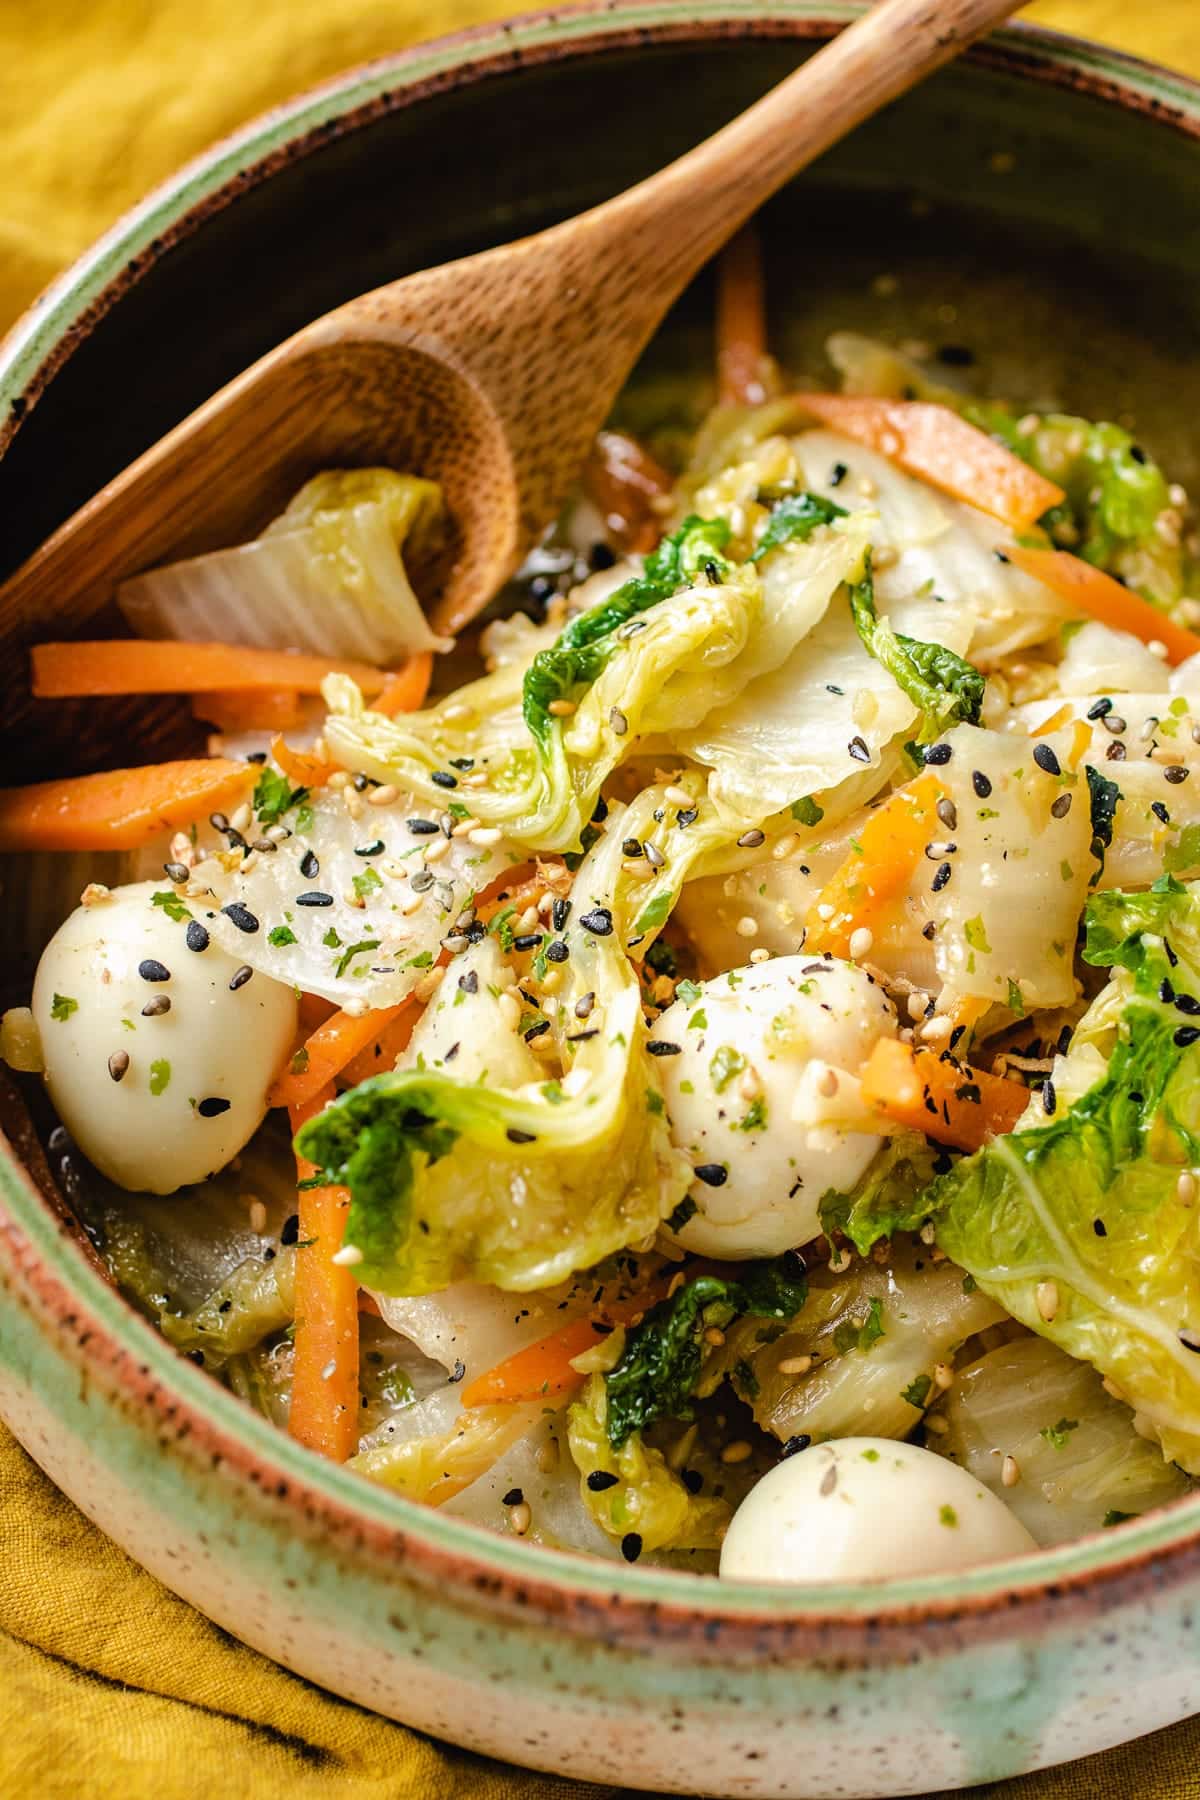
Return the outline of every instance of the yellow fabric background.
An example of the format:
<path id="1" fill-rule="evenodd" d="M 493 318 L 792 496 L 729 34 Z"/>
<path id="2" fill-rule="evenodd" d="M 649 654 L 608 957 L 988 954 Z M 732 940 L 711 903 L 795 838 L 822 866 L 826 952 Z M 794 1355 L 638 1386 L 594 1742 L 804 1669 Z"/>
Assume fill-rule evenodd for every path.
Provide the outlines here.
<path id="1" fill-rule="evenodd" d="M 440 1745 L 334 1700 L 233 1642 L 138 1569 L 58 1494 L 0 1427 L 0 1794 L 7 1800 L 188 1800 L 207 1790 L 246 1800 L 579 1800 L 617 1800 L 610 1790 L 524 1774 Z M 432 9 L 414 0 L 51 0 L 0 0 L 0 326 L 8 322 L 52 276 L 133 201 L 186 157 L 266 106 L 343 68 L 433 34 L 516 10 L 504 0 L 444 0 Z M 1195 1800 L 1200 1791 L 1199 1720 L 1081 1765 L 975 1791 L 988 1800 Z M 1200 75 L 1199 0 L 1042 0 L 1026 16 L 1121 45 Z"/>

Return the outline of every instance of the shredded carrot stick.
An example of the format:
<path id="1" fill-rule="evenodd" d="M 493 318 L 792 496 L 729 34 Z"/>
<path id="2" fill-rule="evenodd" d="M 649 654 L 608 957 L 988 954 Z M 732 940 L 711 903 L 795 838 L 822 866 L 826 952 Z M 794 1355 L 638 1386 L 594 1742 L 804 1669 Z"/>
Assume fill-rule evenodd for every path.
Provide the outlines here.
<path id="1" fill-rule="evenodd" d="M 502 911 L 509 909 L 519 912 L 537 901 L 547 888 L 560 897 L 566 897 L 570 891 L 573 878 L 563 862 L 556 858 L 545 860 L 539 858 L 536 862 L 517 864 L 491 882 L 478 896 L 475 903 L 476 917 L 486 924 Z"/>
<path id="2" fill-rule="evenodd" d="M 288 1422 L 289 1434 L 310 1448 L 340 1463 L 357 1452 L 359 1435 L 359 1341 L 357 1284 L 352 1270 L 332 1261 L 342 1246 L 350 1197 L 346 1188 L 303 1186 L 318 1172 L 311 1163 L 296 1156 L 299 1180 L 293 1376 Z M 331 1083 L 291 1110 L 290 1123 L 294 1134 L 334 1096 Z"/>
<path id="3" fill-rule="evenodd" d="M 214 809 L 232 810 L 247 797 L 258 772 L 251 764 L 216 758 L 171 762 L 39 783 L 25 787 L 0 790 L 0 851 L 137 849 L 165 831 L 185 828 Z"/>
<path id="4" fill-rule="evenodd" d="M 250 692 L 220 690 L 193 694 L 191 701 L 192 715 L 226 733 L 259 730 L 279 731 L 300 726 L 303 718 L 303 710 L 296 690 L 265 690 Z"/>
<path id="5" fill-rule="evenodd" d="M 653 548 L 664 530 L 662 504 L 673 489 L 670 475 L 636 439 L 625 433 L 608 430 L 599 433 L 583 470 L 583 487 L 603 516 L 608 529 L 620 548 L 627 553 L 643 553 Z"/>
<path id="6" fill-rule="evenodd" d="M 767 352 L 766 303 L 760 239 L 754 223 L 747 224 L 729 243 L 717 262 L 716 331 L 718 399 L 722 405 L 754 405 L 767 398 L 762 371 Z"/>
<path id="7" fill-rule="evenodd" d="M 359 1053 L 371 1046 L 402 1012 L 418 1003 L 410 995 L 396 1006 L 375 1009 L 358 1016 L 339 1009 L 314 1030 L 269 1091 L 269 1105 L 294 1108 L 306 1105 L 333 1081 Z"/>
<path id="8" fill-rule="evenodd" d="M 420 1010 L 415 1006 L 405 1005 L 369 1043 L 347 1062 L 339 1073 L 339 1081 L 346 1086 L 355 1086 L 372 1076 L 393 1070 L 397 1057 L 407 1046 L 417 1022 Z"/>
<path id="9" fill-rule="evenodd" d="M 302 992 L 299 1002 L 299 1020 L 306 1037 L 339 1011 L 335 1004 L 320 996 Z"/>
<path id="10" fill-rule="evenodd" d="M 430 651 L 411 656 L 402 667 L 388 674 L 382 690 L 373 702 L 373 711 L 391 716 L 399 712 L 417 711 L 425 700 L 432 676 L 433 656 Z"/>
<path id="11" fill-rule="evenodd" d="M 293 784 L 311 789 L 324 786 L 337 767 L 310 752 L 292 748 L 280 735 L 276 735 L 271 742 L 271 754 L 274 761 Z"/>
<path id="12" fill-rule="evenodd" d="M 669 1283 L 664 1281 L 629 1299 L 602 1308 L 602 1317 L 577 1319 L 503 1360 L 467 1385 L 461 1397 L 464 1408 L 505 1403 L 530 1401 L 571 1392 L 587 1378 L 572 1368 L 571 1361 L 596 1345 L 604 1334 L 603 1327 L 633 1322 L 666 1295 Z"/>
<path id="13" fill-rule="evenodd" d="M 869 815 L 857 836 L 857 843 L 826 884 L 807 914 L 805 948 L 849 956 L 851 936 L 860 928 L 873 928 L 882 912 L 905 891 L 936 823 L 936 803 L 941 789 L 935 777 L 927 772 L 911 785 L 894 793 L 885 803 Z"/>
<path id="14" fill-rule="evenodd" d="M 994 1136 L 1010 1132 L 1029 1101 L 1029 1091 L 1023 1084 L 993 1075 L 960 1062 L 946 1052 L 914 1047 L 892 1039 L 878 1039 L 860 1076 L 863 1101 L 892 1121 L 922 1132 L 942 1144 L 971 1152 L 980 1148 Z"/>
<path id="15" fill-rule="evenodd" d="M 1015 531 L 1027 531 L 1047 510 L 1064 500 L 1063 491 L 1033 470 L 1012 452 L 941 404 L 860 396 L 801 393 L 793 397 L 797 405 L 816 420 L 889 458 L 909 473 L 1007 523 Z"/>
<path id="16" fill-rule="evenodd" d="M 1015 544 L 1004 549 L 1009 561 L 1048 587 L 1080 611 L 1110 627 L 1128 632 L 1147 643 L 1159 641 L 1166 647 L 1167 659 L 1173 666 L 1200 652 L 1200 637 L 1174 622 L 1169 616 L 1106 573 L 1066 551 L 1041 549 Z"/>
<path id="17" fill-rule="evenodd" d="M 46 643 L 32 648 L 33 693 L 38 699 L 147 693 L 238 692 L 289 689 L 297 693 L 316 694 L 329 673 L 346 673 L 368 696 L 378 694 L 387 679 L 382 671 L 367 664 L 307 654 L 247 648 L 243 646 L 163 640 L 128 639 L 87 642 Z"/>

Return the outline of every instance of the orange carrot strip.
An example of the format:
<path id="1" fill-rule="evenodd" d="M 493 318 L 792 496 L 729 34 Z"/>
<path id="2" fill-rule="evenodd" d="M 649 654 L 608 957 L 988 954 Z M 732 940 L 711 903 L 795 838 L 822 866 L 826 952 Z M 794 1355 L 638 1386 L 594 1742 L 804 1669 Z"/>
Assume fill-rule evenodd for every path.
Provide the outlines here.
<path id="1" fill-rule="evenodd" d="M 416 1004 L 412 994 L 395 1006 L 376 1009 L 361 1015 L 352 1015 L 343 1010 L 336 1011 L 313 1032 L 269 1090 L 269 1105 L 295 1108 L 309 1104 L 315 1095 L 330 1085 L 352 1059 L 376 1041 L 384 1030 L 407 1008 Z"/>
<path id="2" fill-rule="evenodd" d="M 850 938 L 859 927 L 871 927 L 883 911 L 904 892 L 936 825 L 936 804 L 940 789 L 936 778 L 926 773 L 910 786 L 899 790 L 870 815 L 856 835 L 860 849 L 851 851 L 826 884 L 806 917 L 805 948 L 848 957 Z"/>
<path id="3" fill-rule="evenodd" d="M 339 1080 L 345 1086 L 353 1086 L 374 1075 L 389 1071 L 394 1067 L 396 1059 L 407 1046 L 418 1019 L 418 1007 L 405 1005 L 398 1013 L 369 1043 L 347 1062 L 339 1074 Z"/>
<path id="4" fill-rule="evenodd" d="M 350 676 L 366 694 L 377 695 L 387 679 L 382 671 L 366 664 L 320 656 L 210 643 L 132 639 L 42 644 L 32 649 L 33 694 L 42 698 L 229 690 L 233 692 L 290 689 L 298 693 L 317 694 L 325 677 L 334 671 Z"/>
<path id="5" fill-rule="evenodd" d="M 247 796 L 258 772 L 253 766 L 223 758 L 171 762 L 39 783 L 25 787 L 0 790 L 0 851 L 137 849 L 165 831 L 185 827 L 214 810 L 233 810 Z"/>
<path id="6" fill-rule="evenodd" d="M 388 674 L 382 690 L 373 703 L 373 711 L 391 716 L 398 712 L 411 712 L 420 708 L 427 694 L 432 676 L 433 656 L 430 651 L 411 656 L 401 668 Z"/>
<path id="7" fill-rule="evenodd" d="M 948 407 L 929 402 L 901 401 L 863 396 L 802 393 L 793 397 L 799 407 L 822 423 L 889 458 L 911 474 L 1005 522 L 1016 531 L 1027 531 L 1043 513 L 1064 499 L 1064 492 L 987 434 L 962 419 Z"/>
<path id="8" fill-rule="evenodd" d="M 570 1367 L 572 1360 L 597 1344 L 603 1334 L 595 1328 L 598 1323 L 613 1325 L 632 1322 L 666 1295 L 668 1283 L 663 1282 L 632 1298 L 603 1307 L 601 1321 L 590 1317 L 578 1319 L 508 1357 L 469 1383 L 463 1391 L 462 1404 L 467 1408 L 492 1404 L 529 1401 L 573 1391 L 587 1378 Z"/>
<path id="9" fill-rule="evenodd" d="M 663 516 L 657 504 L 672 492 L 672 477 L 636 439 L 625 433 L 608 430 L 598 433 L 583 472 L 583 484 L 621 550 L 639 554 L 653 548 L 662 534 Z"/>
<path id="10" fill-rule="evenodd" d="M 324 786 L 337 765 L 329 763 L 309 752 L 293 748 L 286 743 L 282 736 L 276 735 L 271 742 L 271 754 L 274 761 L 293 784 L 311 789 Z"/>
<path id="11" fill-rule="evenodd" d="M 303 714 L 298 694 L 293 689 L 273 691 L 265 690 L 250 692 L 220 690 L 193 694 L 191 702 L 193 716 L 214 726 L 222 732 L 269 730 L 281 731 L 301 725 Z"/>
<path id="12" fill-rule="evenodd" d="M 893 1121 L 922 1132 L 942 1144 L 969 1151 L 978 1150 L 994 1136 L 1010 1132 L 1029 1101 L 1029 1091 L 1023 1084 L 993 1075 L 957 1061 L 947 1053 L 921 1049 L 890 1039 L 878 1039 L 861 1074 L 863 1101 Z"/>
<path id="13" fill-rule="evenodd" d="M 299 1020 L 306 1037 L 335 1014 L 339 1010 L 335 1004 L 320 996 L 302 992 L 299 1002 Z"/>
<path id="14" fill-rule="evenodd" d="M 293 1377 L 288 1422 L 288 1433 L 311 1449 L 342 1463 L 357 1451 L 359 1434 L 359 1352 L 357 1283 L 352 1270 L 331 1260 L 342 1245 L 350 1197 L 345 1187 L 300 1187 L 298 1199 L 298 1241 L 295 1282 L 295 1327 Z M 334 1096 L 331 1084 L 291 1110 L 290 1123 L 294 1134 Z M 302 1184 L 318 1173 L 313 1165 L 297 1155 L 298 1177 Z"/>
<path id="15" fill-rule="evenodd" d="M 720 257 L 717 268 L 716 330 L 718 397 L 720 404 L 751 405 L 766 399 L 762 373 L 767 347 L 765 292 L 760 239 L 754 224 L 748 224 L 732 239 Z"/>
<path id="16" fill-rule="evenodd" d="M 1068 552 L 1015 545 L 1004 547 L 1009 561 L 1057 593 L 1063 599 L 1091 617 L 1112 628 L 1129 632 L 1145 642 L 1159 641 L 1166 646 L 1168 661 L 1174 666 L 1200 651 L 1200 637 L 1177 624 L 1166 614 L 1104 572 Z"/>

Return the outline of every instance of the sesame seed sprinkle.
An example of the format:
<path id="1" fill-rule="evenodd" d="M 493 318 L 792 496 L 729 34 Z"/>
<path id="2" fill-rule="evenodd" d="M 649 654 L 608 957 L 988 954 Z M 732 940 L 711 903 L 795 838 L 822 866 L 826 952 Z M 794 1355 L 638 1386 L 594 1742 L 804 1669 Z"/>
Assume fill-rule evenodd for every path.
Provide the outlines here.
<path id="1" fill-rule="evenodd" d="M 110 1055 L 107 1062 L 108 1071 L 111 1078 L 116 1084 L 122 1081 L 130 1066 L 130 1056 L 125 1050 L 117 1050 Z"/>

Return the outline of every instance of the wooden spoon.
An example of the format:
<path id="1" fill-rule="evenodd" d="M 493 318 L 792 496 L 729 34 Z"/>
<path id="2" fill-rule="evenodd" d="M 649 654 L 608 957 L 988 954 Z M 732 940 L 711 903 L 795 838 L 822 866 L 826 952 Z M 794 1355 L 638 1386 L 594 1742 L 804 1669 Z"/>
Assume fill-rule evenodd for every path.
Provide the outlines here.
<path id="1" fill-rule="evenodd" d="M 744 114 L 660 173 L 587 213 L 527 239 L 410 276 L 345 304 L 304 328 L 228 384 L 120 474 L 55 532 L 0 591 L 5 610 L 30 626 L 68 610 L 77 627 L 110 599 L 117 582 L 158 562 L 249 538 L 317 468 L 380 462 L 442 482 L 457 537 L 432 614 L 439 629 L 454 633 L 480 610 L 556 512 L 640 352 L 694 274 L 772 193 L 847 132 L 1015 10 L 1020 0 L 882 0 Z"/>

